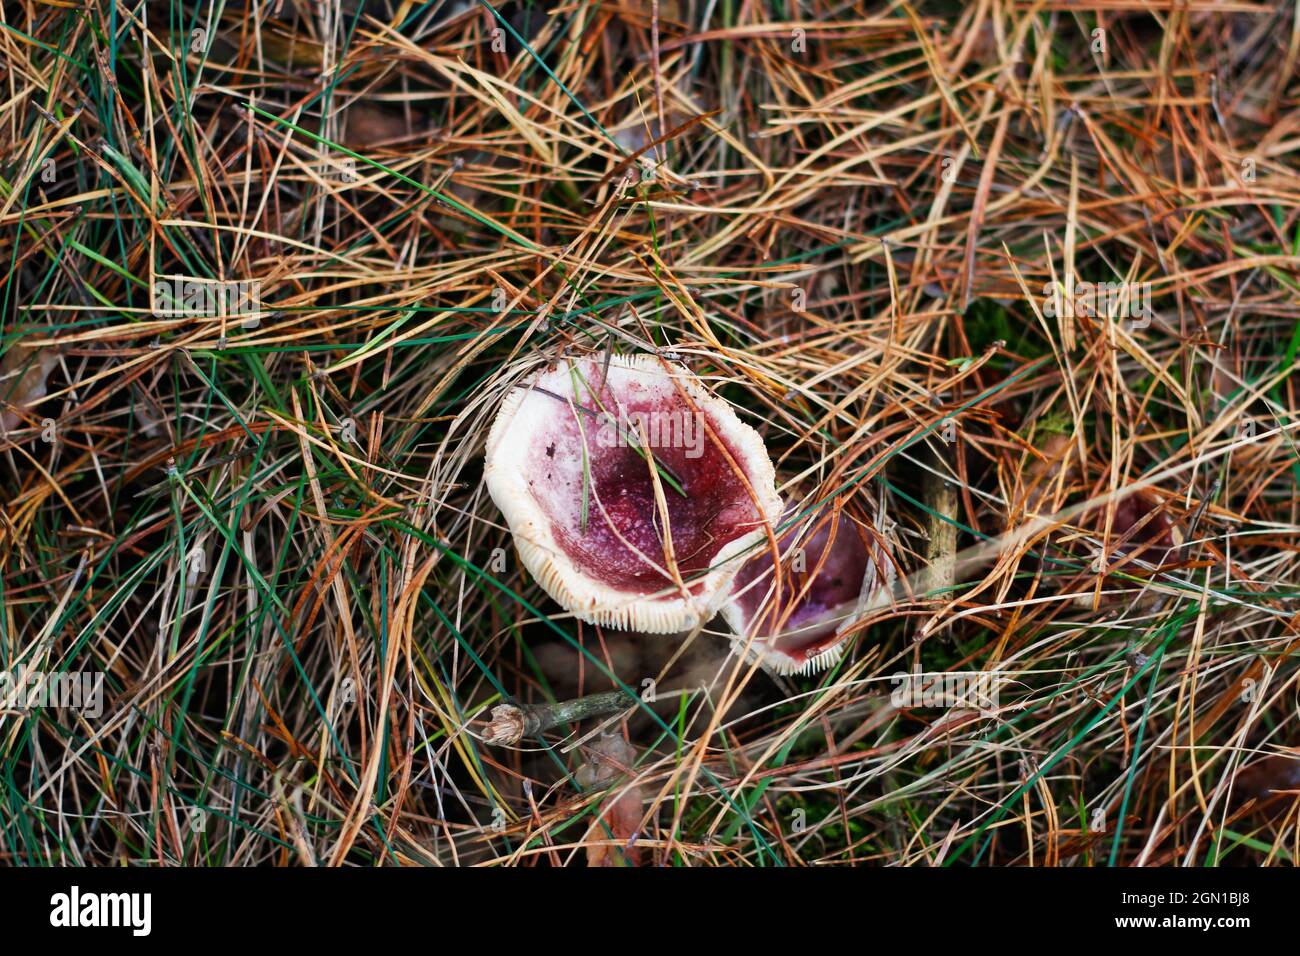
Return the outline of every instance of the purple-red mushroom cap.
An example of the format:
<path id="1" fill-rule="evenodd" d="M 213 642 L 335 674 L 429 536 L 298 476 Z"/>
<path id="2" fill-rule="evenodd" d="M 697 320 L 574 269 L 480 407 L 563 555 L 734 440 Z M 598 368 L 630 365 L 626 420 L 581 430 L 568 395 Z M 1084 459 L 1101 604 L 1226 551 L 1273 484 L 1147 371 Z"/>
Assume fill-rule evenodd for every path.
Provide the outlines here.
<path id="1" fill-rule="evenodd" d="M 795 522 L 780 536 L 781 586 L 778 596 L 771 550 L 760 552 L 745 564 L 733 582 L 733 593 L 721 611 L 735 635 L 733 645 L 737 652 L 779 674 L 813 674 L 830 666 L 840 659 L 849 630 L 870 611 L 890 603 L 890 590 L 894 581 L 893 567 L 877 540 L 846 513 L 829 511 Z"/>
<path id="2" fill-rule="evenodd" d="M 767 541 L 781 510 L 772 464 L 759 433 L 739 420 L 730 404 L 712 395 L 690 371 L 650 355 L 624 356 L 602 354 L 556 361 L 506 396 L 488 438 L 484 471 L 489 493 L 504 515 L 523 564 L 553 600 L 588 623 L 653 633 L 673 633 L 703 625 L 718 611 L 745 556 Z"/>

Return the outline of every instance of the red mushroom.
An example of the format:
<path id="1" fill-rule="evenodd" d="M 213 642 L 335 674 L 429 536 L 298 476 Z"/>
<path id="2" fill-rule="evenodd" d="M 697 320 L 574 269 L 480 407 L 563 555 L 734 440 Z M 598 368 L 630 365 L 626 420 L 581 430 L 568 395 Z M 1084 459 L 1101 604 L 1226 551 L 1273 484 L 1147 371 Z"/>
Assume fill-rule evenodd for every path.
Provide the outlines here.
<path id="1" fill-rule="evenodd" d="M 736 558 L 761 545 L 781 508 L 772 465 L 758 432 L 740 421 L 729 404 L 711 395 L 691 372 L 653 356 L 597 356 L 557 361 L 507 396 L 488 437 L 485 472 L 489 492 L 505 517 L 524 565 L 553 599 L 584 621 L 652 633 L 678 632 L 704 624 L 717 612 L 742 561 Z"/>
<path id="2" fill-rule="evenodd" d="M 771 551 L 759 553 L 742 568 L 734 583 L 732 595 L 722 613 L 735 634 L 732 647 L 774 672 L 809 674 L 824 669 L 840 659 L 848 630 L 869 610 L 888 602 L 894 569 L 881 548 L 858 523 L 842 512 L 827 512 L 796 523 L 780 537 L 782 592 L 777 600 Z"/>

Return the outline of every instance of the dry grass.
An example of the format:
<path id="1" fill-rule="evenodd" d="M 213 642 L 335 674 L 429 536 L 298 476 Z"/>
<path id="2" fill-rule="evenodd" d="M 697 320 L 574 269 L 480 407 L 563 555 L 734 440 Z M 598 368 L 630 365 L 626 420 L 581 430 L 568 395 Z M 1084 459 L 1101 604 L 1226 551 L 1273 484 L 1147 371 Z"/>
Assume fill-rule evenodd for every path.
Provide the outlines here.
<path id="1" fill-rule="evenodd" d="M 584 861 L 679 865 L 1290 864 L 1300 857 L 1296 627 L 1300 511 L 1296 364 L 1300 335 L 1300 17 L 1293 3 L 715 2 L 487 4 L 283 0 L 279 3 L 6 3 L 0 33 L 1 397 L 0 670 L 107 674 L 102 715 L 55 707 L 0 714 L 0 861 L 13 863 L 550 865 Z M 573 621 L 522 572 L 481 479 L 483 437 L 504 391 L 546 356 L 610 346 L 629 352 L 671 348 L 765 435 L 788 499 L 830 503 L 887 537 L 904 577 L 895 603 L 866 623 L 830 673 L 787 680 L 735 665 L 718 625 L 683 640 L 608 632 Z M 535 702 L 570 697 L 656 679 L 659 699 L 614 724 L 636 757 L 629 777 L 591 720 L 508 749 L 482 744 L 483 721 L 503 697 Z M 891 705 L 891 675 L 910 669 L 995 672 L 1007 680 L 995 713 Z M 154 283 L 164 276 L 258 282 L 258 322 L 222 313 L 155 315 Z M 1121 283 L 1151 310 L 1134 322 L 1127 300 L 1092 308 L 1080 282 Z"/>

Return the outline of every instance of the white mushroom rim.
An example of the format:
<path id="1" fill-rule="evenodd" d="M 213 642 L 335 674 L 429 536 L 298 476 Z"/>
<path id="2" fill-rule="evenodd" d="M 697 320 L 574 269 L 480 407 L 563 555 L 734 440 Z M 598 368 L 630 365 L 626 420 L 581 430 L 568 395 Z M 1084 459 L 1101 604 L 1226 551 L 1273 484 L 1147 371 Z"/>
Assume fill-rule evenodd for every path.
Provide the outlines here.
<path id="1" fill-rule="evenodd" d="M 505 517 L 523 564 L 552 598 L 585 622 L 652 633 L 675 633 L 705 624 L 725 602 L 741 561 L 732 560 L 769 540 L 770 528 L 782 511 L 772 464 L 759 433 L 739 420 L 730 404 L 710 394 L 691 372 L 650 355 L 624 356 L 600 354 L 556 361 L 506 396 L 488 438 L 485 471 L 489 493 Z"/>

